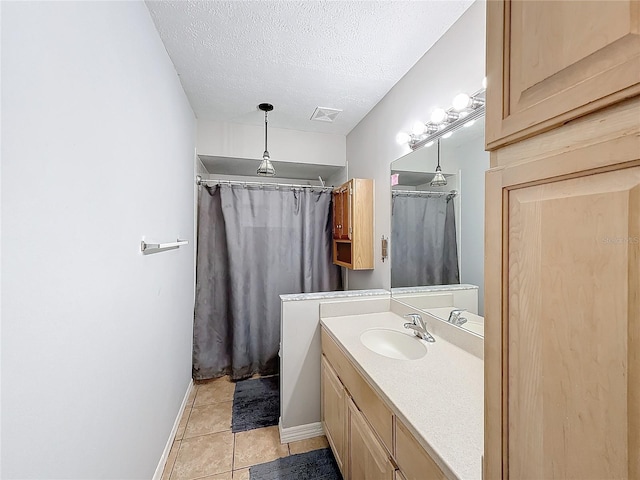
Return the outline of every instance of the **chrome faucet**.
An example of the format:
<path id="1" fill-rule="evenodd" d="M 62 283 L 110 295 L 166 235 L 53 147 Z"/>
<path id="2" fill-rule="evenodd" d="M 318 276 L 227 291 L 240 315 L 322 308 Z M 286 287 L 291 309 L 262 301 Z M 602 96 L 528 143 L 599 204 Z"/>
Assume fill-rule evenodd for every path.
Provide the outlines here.
<path id="1" fill-rule="evenodd" d="M 447 322 L 457 326 L 460 326 L 467 322 L 466 318 L 459 316 L 467 309 L 455 309 L 450 312 L 450 314 Z"/>
<path id="2" fill-rule="evenodd" d="M 410 318 L 412 322 L 405 323 L 404 326 L 406 328 L 414 331 L 414 335 L 423 340 L 427 342 L 431 343 L 435 342 L 435 338 L 427 331 L 425 323 L 419 314 L 415 313 L 405 314 L 403 318 Z"/>

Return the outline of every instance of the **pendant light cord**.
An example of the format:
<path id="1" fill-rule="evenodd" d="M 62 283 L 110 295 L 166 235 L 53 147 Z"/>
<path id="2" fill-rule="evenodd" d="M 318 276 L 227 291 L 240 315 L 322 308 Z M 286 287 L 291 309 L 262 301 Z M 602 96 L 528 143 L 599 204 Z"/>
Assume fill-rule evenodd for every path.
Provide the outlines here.
<path id="1" fill-rule="evenodd" d="M 437 168 L 440 169 L 440 140 L 438 137 L 437 144 Z"/>
<path id="2" fill-rule="evenodd" d="M 265 111 L 265 153 L 268 153 L 267 144 L 267 129 L 268 131 L 267 124 L 267 111 Z"/>

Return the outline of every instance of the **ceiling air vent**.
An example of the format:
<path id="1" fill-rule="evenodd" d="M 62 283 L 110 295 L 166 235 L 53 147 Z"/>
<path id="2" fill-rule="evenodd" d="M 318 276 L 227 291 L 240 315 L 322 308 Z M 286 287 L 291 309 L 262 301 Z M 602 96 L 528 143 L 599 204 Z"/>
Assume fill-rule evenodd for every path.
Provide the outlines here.
<path id="1" fill-rule="evenodd" d="M 314 111 L 311 117 L 311 121 L 312 120 L 327 122 L 333 122 L 338 115 L 343 110 L 324 107 L 317 107 Z"/>

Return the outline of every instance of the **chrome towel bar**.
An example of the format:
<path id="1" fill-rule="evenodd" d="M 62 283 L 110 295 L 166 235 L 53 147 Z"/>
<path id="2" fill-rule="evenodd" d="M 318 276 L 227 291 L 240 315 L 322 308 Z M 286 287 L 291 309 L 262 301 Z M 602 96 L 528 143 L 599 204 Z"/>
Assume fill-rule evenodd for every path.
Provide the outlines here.
<path id="1" fill-rule="evenodd" d="M 177 248 L 181 246 L 189 244 L 188 240 L 181 240 L 177 239 L 175 242 L 163 243 L 148 243 L 144 241 L 141 241 L 141 247 L 140 245 L 141 252 L 146 253 L 152 253 L 160 250 L 172 248 Z"/>

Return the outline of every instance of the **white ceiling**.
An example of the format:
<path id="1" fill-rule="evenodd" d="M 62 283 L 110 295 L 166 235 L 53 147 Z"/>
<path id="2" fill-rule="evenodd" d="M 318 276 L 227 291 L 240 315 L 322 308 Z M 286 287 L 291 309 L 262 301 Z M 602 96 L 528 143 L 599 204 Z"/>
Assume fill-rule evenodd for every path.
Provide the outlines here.
<path id="1" fill-rule="evenodd" d="M 461 15 L 472 4 L 471 0 L 409 1 L 146 1 L 147 6 L 176 69 L 197 118 L 244 124 L 261 125 L 265 115 L 256 108 L 260 102 L 274 103 L 275 110 L 269 114 L 269 125 L 275 127 L 346 135 Z M 317 106 L 344 110 L 333 123 L 310 121 Z"/>

